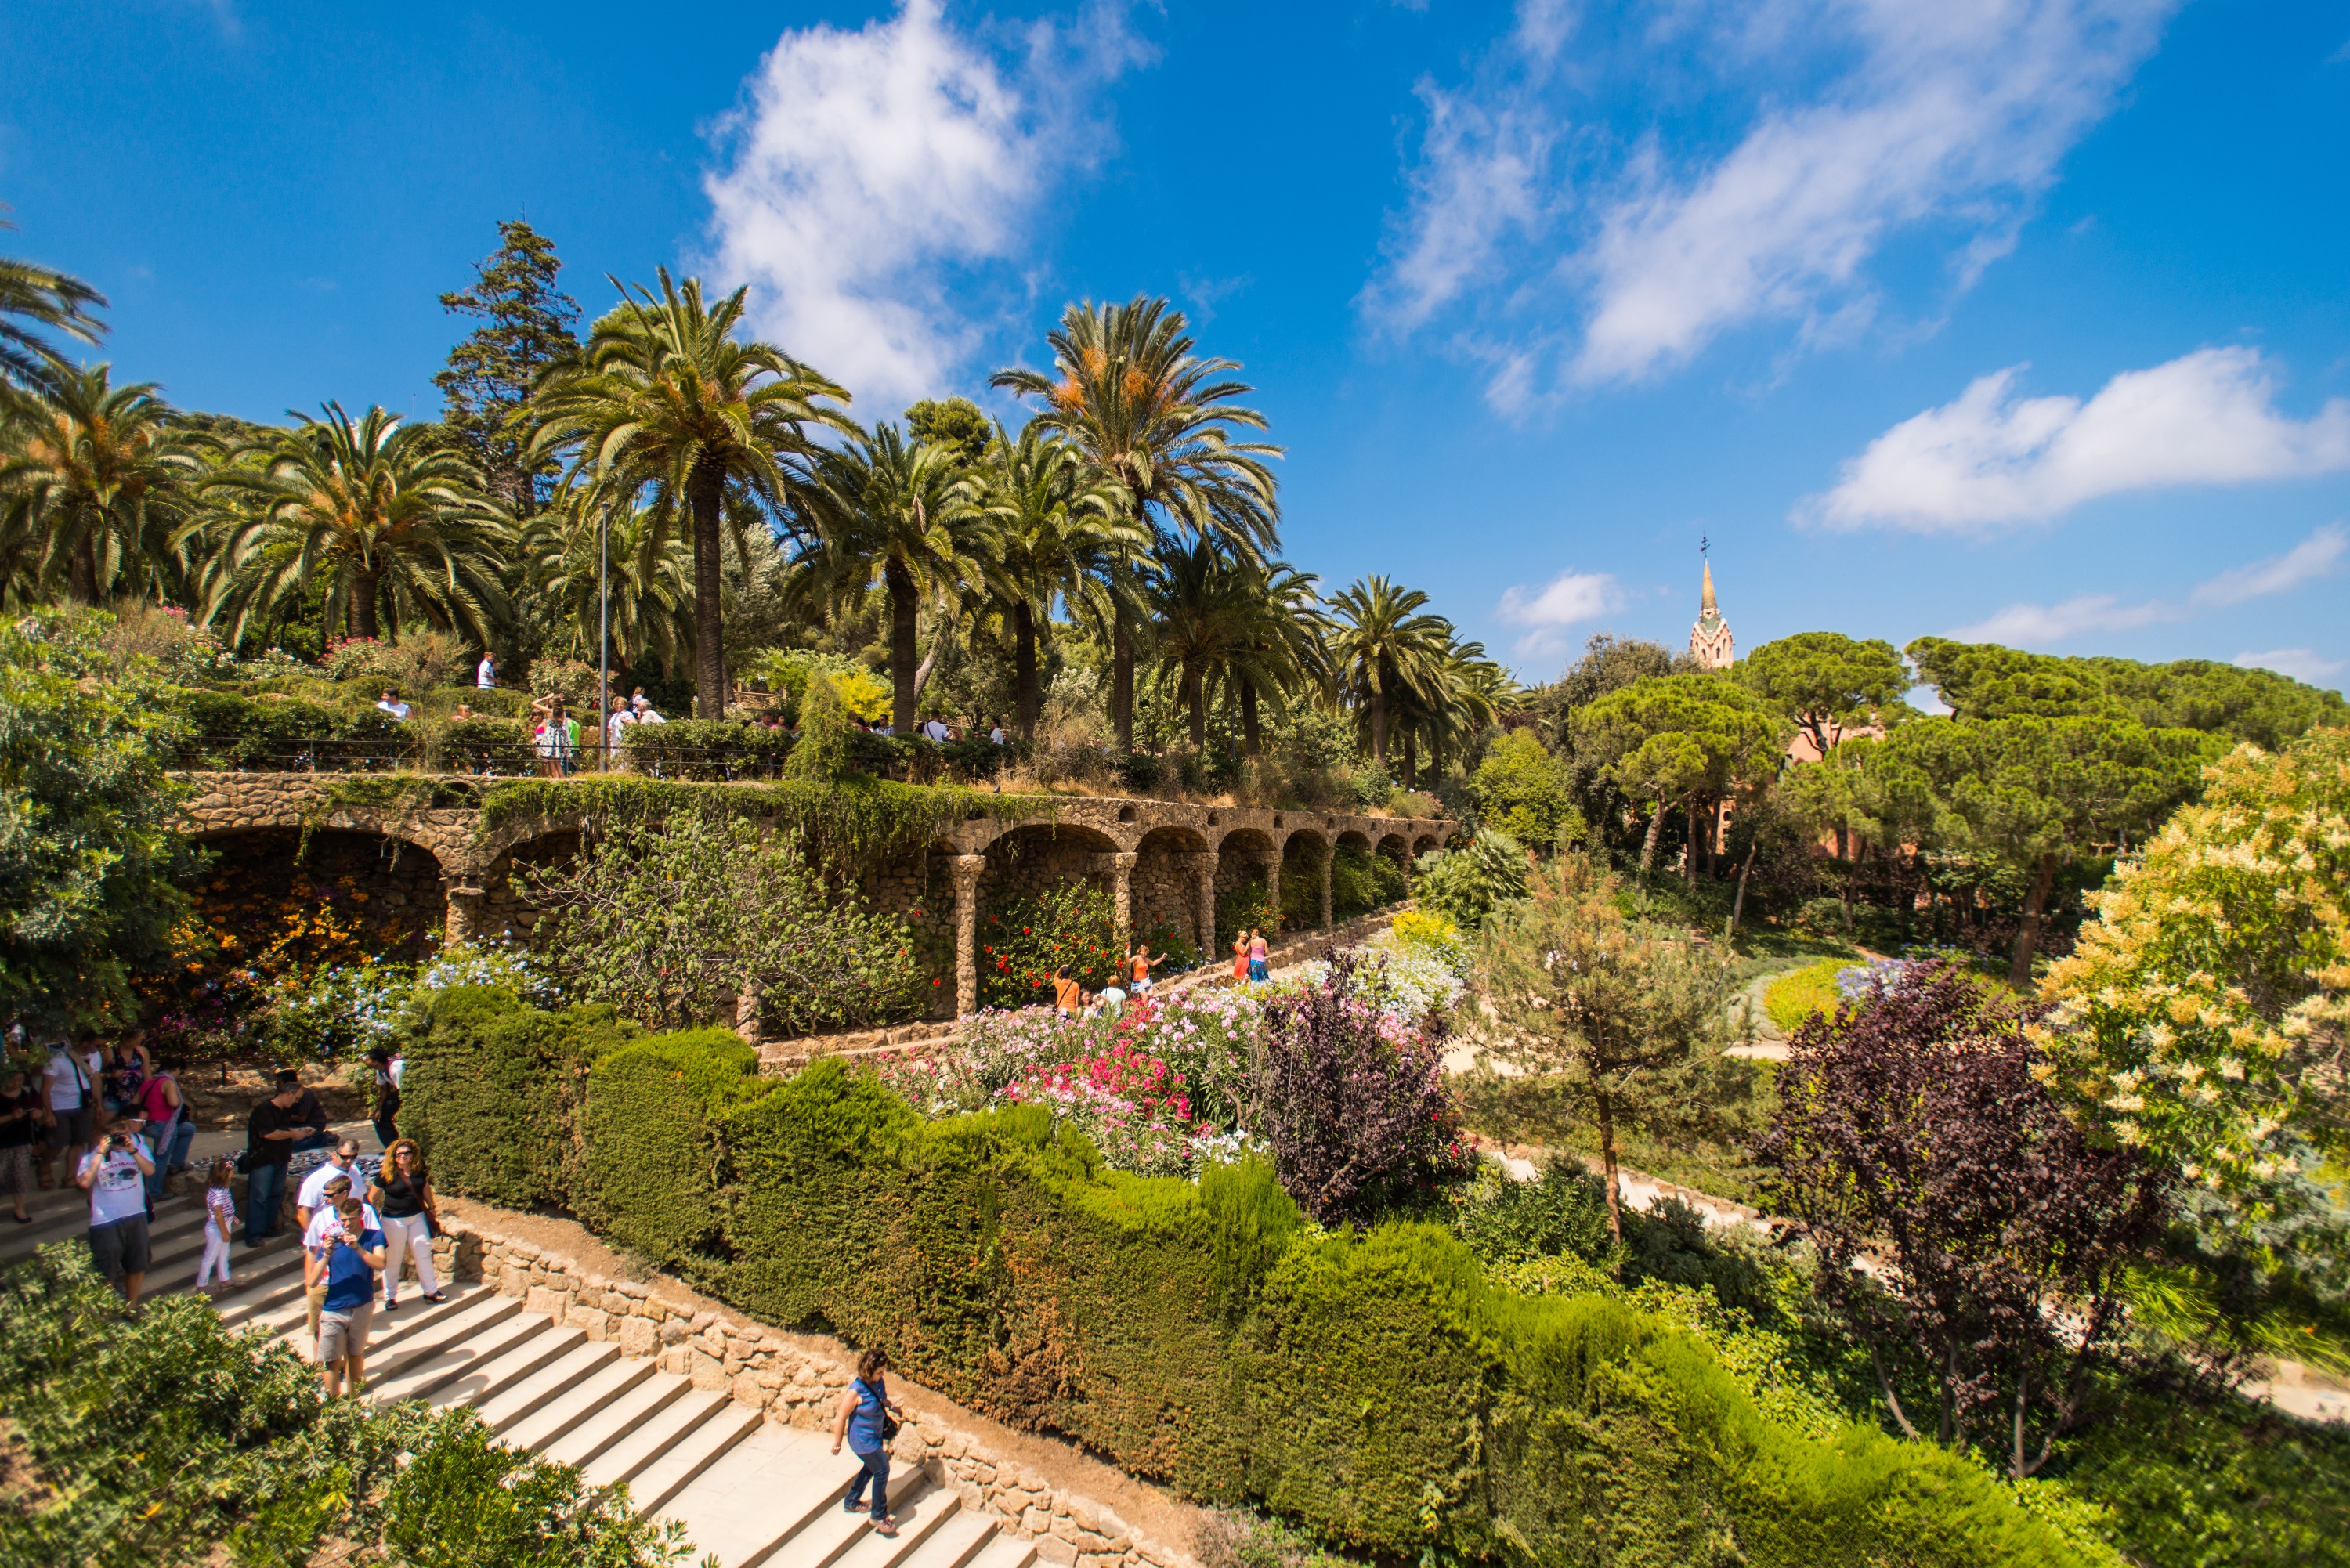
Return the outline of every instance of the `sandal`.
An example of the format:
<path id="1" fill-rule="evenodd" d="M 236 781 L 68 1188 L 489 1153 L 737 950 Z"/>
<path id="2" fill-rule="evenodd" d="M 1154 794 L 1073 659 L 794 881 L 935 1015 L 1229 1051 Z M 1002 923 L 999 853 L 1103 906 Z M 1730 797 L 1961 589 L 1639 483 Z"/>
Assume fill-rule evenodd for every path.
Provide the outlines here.
<path id="1" fill-rule="evenodd" d="M 437 1304 L 444 1303 L 448 1299 L 445 1292 L 436 1291 L 424 1295 L 421 1299 L 429 1303 Z"/>

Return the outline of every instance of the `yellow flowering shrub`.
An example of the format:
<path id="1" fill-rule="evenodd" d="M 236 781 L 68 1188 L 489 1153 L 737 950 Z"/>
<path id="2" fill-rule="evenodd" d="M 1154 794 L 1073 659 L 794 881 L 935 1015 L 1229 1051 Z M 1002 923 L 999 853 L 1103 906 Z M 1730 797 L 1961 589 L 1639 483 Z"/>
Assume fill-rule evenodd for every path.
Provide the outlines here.
<path id="1" fill-rule="evenodd" d="M 2084 929 L 2074 953 L 2054 968 L 2044 992 L 2056 1005 L 2033 1033 L 2050 1056 L 2043 1073 L 2116 1137 L 2176 1160 L 2188 1179 L 2261 1211 L 2260 1193 L 2314 1175 L 2313 1160 L 2345 1152 L 2339 1107 L 2350 992 L 2350 730 L 2316 731 L 2280 754 L 2246 744 L 2207 770 L 2203 801 L 2184 808 L 2092 898 L 2095 919 Z"/>

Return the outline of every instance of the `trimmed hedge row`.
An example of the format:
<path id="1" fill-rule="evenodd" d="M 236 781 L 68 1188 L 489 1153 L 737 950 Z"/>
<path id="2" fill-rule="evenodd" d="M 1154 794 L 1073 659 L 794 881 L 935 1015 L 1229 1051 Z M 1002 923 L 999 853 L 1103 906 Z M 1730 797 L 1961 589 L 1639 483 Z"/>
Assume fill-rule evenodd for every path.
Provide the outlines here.
<path id="1" fill-rule="evenodd" d="M 497 992 L 453 992 L 441 1001 L 407 1067 L 411 1120 L 444 1186 L 503 1201 L 564 1203 L 598 1233 L 764 1320 L 884 1346 L 910 1376 L 1007 1424 L 1064 1434 L 1194 1498 L 1261 1501 L 1327 1539 L 1385 1555 L 1435 1551 L 1543 1563 L 1971 1564 L 2084 1562 L 1970 1462 L 1858 1426 L 1820 1443 L 1771 1425 L 1703 1345 L 1631 1308 L 1596 1297 L 1528 1298 L 1492 1286 L 1469 1251 L 1438 1228 L 1395 1223 L 1361 1235 L 1313 1233 L 1262 1162 L 1217 1167 L 1195 1183 L 1119 1174 L 1037 1106 L 927 1123 L 876 1080 L 824 1059 L 789 1081 L 759 1078 L 754 1054 L 723 1030 L 638 1038 L 598 1009 L 540 1014 Z"/>

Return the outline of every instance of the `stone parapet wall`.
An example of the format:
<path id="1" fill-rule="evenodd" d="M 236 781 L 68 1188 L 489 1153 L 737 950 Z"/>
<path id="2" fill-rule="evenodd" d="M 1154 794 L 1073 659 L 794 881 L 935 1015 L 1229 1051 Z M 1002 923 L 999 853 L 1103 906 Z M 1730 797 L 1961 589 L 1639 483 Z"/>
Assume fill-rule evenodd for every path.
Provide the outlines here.
<path id="1" fill-rule="evenodd" d="M 699 1306 L 666 1282 L 602 1278 L 559 1253 L 460 1221 L 433 1241 L 435 1266 L 456 1279 L 477 1279 L 598 1343 L 616 1343 L 625 1356 L 653 1359 L 662 1371 L 688 1377 L 696 1388 L 723 1392 L 780 1424 L 813 1430 L 827 1429 L 855 1369 L 847 1356 L 810 1348 L 788 1335 Z M 932 1480 L 955 1493 L 965 1508 L 985 1511 L 1008 1533 L 1033 1541 L 1039 1557 L 1062 1568 L 1199 1568 L 1185 1543 L 1145 1540 L 1107 1508 L 1051 1484 L 1031 1466 L 995 1452 L 987 1438 L 932 1416 L 916 1413 L 904 1422 L 890 1451 L 899 1463 L 924 1468 Z"/>

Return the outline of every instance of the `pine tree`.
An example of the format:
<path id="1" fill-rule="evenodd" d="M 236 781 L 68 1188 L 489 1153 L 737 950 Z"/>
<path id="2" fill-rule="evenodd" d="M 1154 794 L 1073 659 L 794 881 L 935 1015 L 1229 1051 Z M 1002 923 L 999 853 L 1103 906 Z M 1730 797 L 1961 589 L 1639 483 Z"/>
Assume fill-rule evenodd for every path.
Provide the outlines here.
<path id="1" fill-rule="evenodd" d="M 529 463 L 525 456 L 525 435 L 509 425 L 546 367 L 576 354 L 578 305 L 556 286 L 561 265 L 552 243 L 522 220 L 500 222 L 501 246 L 476 266 L 476 281 L 469 289 L 439 296 L 444 309 L 483 322 L 451 350 L 447 368 L 433 378 L 446 398 L 445 425 L 481 466 L 492 493 L 524 516 L 538 510 L 552 463 Z"/>

